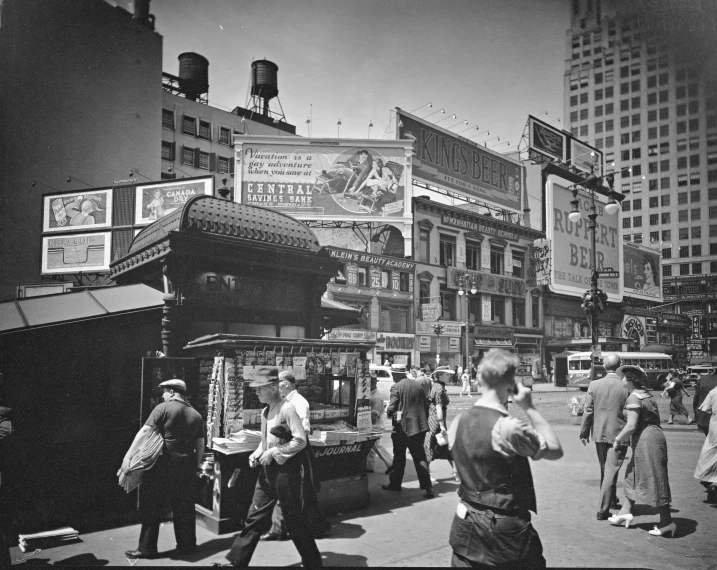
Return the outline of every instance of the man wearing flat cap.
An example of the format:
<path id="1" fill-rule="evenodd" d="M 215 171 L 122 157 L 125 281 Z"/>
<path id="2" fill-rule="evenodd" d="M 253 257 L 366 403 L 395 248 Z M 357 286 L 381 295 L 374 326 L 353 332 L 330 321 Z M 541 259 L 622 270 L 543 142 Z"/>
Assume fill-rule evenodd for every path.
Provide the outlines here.
<path id="1" fill-rule="evenodd" d="M 158 556 L 157 545 L 161 520 L 167 503 L 172 507 L 174 531 L 178 550 L 181 554 L 189 554 L 196 551 L 195 502 L 196 475 L 204 454 L 204 423 L 200 414 L 184 399 L 187 389 L 185 382 L 178 379 L 170 379 L 159 384 L 158 388 L 163 389 L 162 402 L 155 407 L 144 426 L 139 430 L 122 463 L 122 470 L 128 470 L 132 458 L 155 428 L 164 438 L 162 453 L 153 467 L 144 474 L 140 499 L 140 516 L 142 523 L 138 548 L 125 553 L 128 558 L 154 558 Z"/>
<path id="2" fill-rule="evenodd" d="M 305 459 L 307 437 L 301 420 L 294 407 L 283 399 L 279 390 L 279 375 L 277 367 L 261 366 L 256 371 L 254 380 L 249 386 L 256 389 L 260 401 L 266 405 L 261 416 L 261 443 L 249 458 L 249 466 L 260 468 L 250 511 L 226 558 L 234 567 L 248 567 L 261 536 L 271 528 L 272 514 L 278 499 L 281 503 L 284 519 L 291 539 L 300 555 L 304 567 L 315 568 L 322 566 L 322 559 L 302 509 L 301 500 L 302 477 L 301 472 Z M 274 427 L 287 426 L 291 434 L 291 439 L 276 437 Z"/>

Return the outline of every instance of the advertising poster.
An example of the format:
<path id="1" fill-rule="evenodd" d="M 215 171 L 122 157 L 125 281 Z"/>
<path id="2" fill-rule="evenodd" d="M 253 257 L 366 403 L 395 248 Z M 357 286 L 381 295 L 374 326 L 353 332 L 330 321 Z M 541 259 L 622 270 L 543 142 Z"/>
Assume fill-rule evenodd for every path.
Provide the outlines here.
<path id="1" fill-rule="evenodd" d="M 522 213 L 522 199 L 525 182 L 525 169 L 520 163 L 501 154 L 420 119 L 397 108 L 396 117 L 398 128 L 397 138 L 413 140 L 413 176 L 427 183 L 442 187 L 476 199 L 483 200 Z"/>
<path id="2" fill-rule="evenodd" d="M 86 272 L 91 273 L 109 271 L 111 246 L 111 232 L 103 232 L 101 233 L 91 233 L 67 235 L 55 237 L 43 237 L 42 248 L 41 274 L 65 274 Z"/>
<path id="3" fill-rule="evenodd" d="M 623 252 L 624 284 L 624 294 L 634 297 L 654 300 L 662 302 L 663 295 L 660 271 L 661 265 L 661 252 L 626 243 Z"/>
<path id="4" fill-rule="evenodd" d="M 601 152 L 594 148 L 576 139 L 571 138 L 570 145 L 570 158 L 569 156 L 570 165 L 586 173 L 591 173 L 594 164 L 598 167 L 596 174 L 601 175 L 603 161 Z"/>
<path id="5" fill-rule="evenodd" d="M 645 316 L 624 315 L 623 320 L 621 334 L 622 338 L 630 338 L 637 341 L 637 346 L 642 348 L 646 343 L 646 327 Z"/>
<path id="6" fill-rule="evenodd" d="M 532 249 L 530 253 L 530 267 L 528 273 L 528 285 L 533 287 L 539 284 L 546 284 L 549 282 L 551 270 L 550 241 L 547 239 L 539 239 L 534 241 Z"/>
<path id="7" fill-rule="evenodd" d="M 410 213 L 410 170 L 407 166 L 407 144 L 400 141 L 287 139 L 269 139 L 265 141 L 245 139 L 236 141 L 242 146 L 237 154 L 240 181 L 240 201 L 245 204 L 275 209 L 298 219 L 393 219 L 402 221 L 406 207 Z"/>
<path id="8" fill-rule="evenodd" d="M 422 321 L 427 322 L 433 322 L 437 321 L 440 317 L 442 313 L 442 308 L 441 303 L 426 303 L 421 306 Z"/>
<path id="9" fill-rule="evenodd" d="M 43 232 L 60 232 L 107 228 L 111 227 L 112 217 L 112 189 L 98 189 L 80 193 L 46 195 L 43 199 Z"/>
<path id="10" fill-rule="evenodd" d="M 567 159 L 567 138 L 565 133 L 547 124 L 532 116 L 529 116 L 529 149 L 558 162 L 565 162 Z"/>
<path id="11" fill-rule="evenodd" d="M 419 351 L 421 352 L 425 352 L 430 351 L 431 347 L 431 337 L 427 336 L 419 336 Z"/>
<path id="12" fill-rule="evenodd" d="M 550 259 L 551 272 L 550 277 L 550 287 L 553 292 L 577 296 L 581 296 L 591 285 L 591 234 L 588 217 L 592 200 L 586 192 L 578 191 L 578 208 L 581 214 L 581 220 L 572 223 L 569 219 L 573 197 L 569 182 L 551 174 L 546 185 L 546 233 L 551 244 Z M 604 209 L 607 198 L 596 194 L 597 225 L 596 230 L 596 259 L 598 272 L 610 268 L 619 271 L 623 264 L 622 234 L 619 228 L 619 213 L 609 216 Z M 608 296 L 608 301 L 621 302 L 623 294 L 621 278 L 599 278 L 598 285 Z"/>
<path id="13" fill-rule="evenodd" d="M 190 198 L 200 195 L 213 195 L 213 176 L 160 183 L 137 184 L 135 188 L 136 195 L 135 200 L 135 224 L 149 224 L 169 214 L 182 207 Z"/>

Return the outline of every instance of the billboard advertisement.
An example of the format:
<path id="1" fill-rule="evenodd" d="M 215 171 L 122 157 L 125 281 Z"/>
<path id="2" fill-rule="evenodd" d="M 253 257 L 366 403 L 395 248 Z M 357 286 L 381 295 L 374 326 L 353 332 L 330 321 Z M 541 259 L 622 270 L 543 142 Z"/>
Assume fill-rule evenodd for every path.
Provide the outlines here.
<path id="1" fill-rule="evenodd" d="M 411 214 L 411 186 L 410 145 L 400 141 L 351 139 L 334 140 L 278 137 L 235 137 L 237 186 L 240 191 L 235 193 L 241 203 L 273 209 L 303 220 L 325 219 L 355 221 L 404 221 L 404 214 Z"/>
<path id="2" fill-rule="evenodd" d="M 553 292 L 577 296 L 581 296 L 591 285 L 591 234 L 588 217 L 591 201 L 589 194 L 581 190 L 578 193 L 578 207 L 581 214 L 581 220 L 572 223 L 569 219 L 573 197 L 570 182 L 558 176 L 550 175 L 546 184 L 546 234 L 552 246 L 550 250 L 550 287 Z M 605 211 L 606 197 L 596 194 L 595 198 L 597 214 L 596 241 L 596 259 L 598 272 L 612 269 L 618 271 L 623 267 L 623 250 L 619 214 L 608 215 Z M 623 294 L 621 278 L 599 278 L 598 285 L 608 296 L 608 301 L 621 302 Z"/>
<path id="3" fill-rule="evenodd" d="M 58 194 L 51 194 L 43 196 L 43 232 L 61 232 L 109 228 L 112 222 L 112 188 L 91 190 L 84 192 L 78 192 Z"/>
<path id="4" fill-rule="evenodd" d="M 587 173 L 592 173 L 593 166 L 596 166 L 595 174 L 599 176 L 602 172 L 602 167 L 603 163 L 602 152 L 576 139 L 571 138 L 570 143 L 570 153 L 569 160 L 571 165 L 578 170 Z"/>
<path id="5" fill-rule="evenodd" d="M 182 207 L 187 200 L 198 195 L 213 195 L 214 185 L 213 175 L 199 178 L 184 179 L 170 182 L 137 184 L 135 188 L 136 195 L 135 200 L 135 225 L 147 225 Z"/>
<path id="6" fill-rule="evenodd" d="M 111 249 L 110 245 L 111 235 L 109 231 L 99 233 L 87 233 L 68 235 L 43 237 L 42 245 L 41 275 L 53 274 L 90 273 L 109 271 Z"/>
<path id="7" fill-rule="evenodd" d="M 567 162 L 567 150 L 568 142 L 566 133 L 534 117 L 529 115 L 529 150 L 540 154 L 555 162 Z"/>
<path id="8" fill-rule="evenodd" d="M 623 269 L 624 283 L 623 288 L 624 294 L 633 297 L 663 302 L 663 295 L 661 277 L 661 255 L 658 251 L 626 242 L 623 251 Z"/>
<path id="9" fill-rule="evenodd" d="M 491 203 L 503 208 L 522 213 L 522 199 L 525 182 L 525 169 L 519 162 L 434 125 L 397 108 L 396 113 L 398 127 L 397 138 L 413 140 L 413 174 L 416 179 L 479 200 Z"/>

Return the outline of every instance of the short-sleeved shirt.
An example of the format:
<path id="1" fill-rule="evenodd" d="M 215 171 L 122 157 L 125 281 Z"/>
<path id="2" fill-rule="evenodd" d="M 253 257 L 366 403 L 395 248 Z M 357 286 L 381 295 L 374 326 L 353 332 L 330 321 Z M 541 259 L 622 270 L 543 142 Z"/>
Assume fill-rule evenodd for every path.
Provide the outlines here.
<path id="1" fill-rule="evenodd" d="M 166 450 L 172 453 L 186 455 L 194 453 L 196 440 L 204 437 L 204 423 L 201 415 L 186 402 L 179 400 L 171 400 L 162 403 L 155 407 L 145 425 L 156 429 L 163 435 Z"/>
<path id="2" fill-rule="evenodd" d="M 637 412 L 639 415 L 637 429 L 639 430 L 651 425 L 660 426 L 660 416 L 656 401 L 650 392 L 643 390 L 634 390 L 627 399 L 625 406 L 625 416 L 627 419 L 627 410 Z"/>

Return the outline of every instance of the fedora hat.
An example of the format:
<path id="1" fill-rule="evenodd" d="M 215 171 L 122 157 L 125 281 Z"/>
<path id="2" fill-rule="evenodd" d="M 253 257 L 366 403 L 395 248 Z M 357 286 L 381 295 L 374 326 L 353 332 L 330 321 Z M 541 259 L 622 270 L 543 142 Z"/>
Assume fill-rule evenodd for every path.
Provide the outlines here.
<path id="1" fill-rule="evenodd" d="M 277 383 L 279 382 L 279 372 L 277 367 L 265 366 L 259 366 L 255 373 L 254 380 L 249 385 L 250 387 L 255 388 L 261 387 Z"/>

